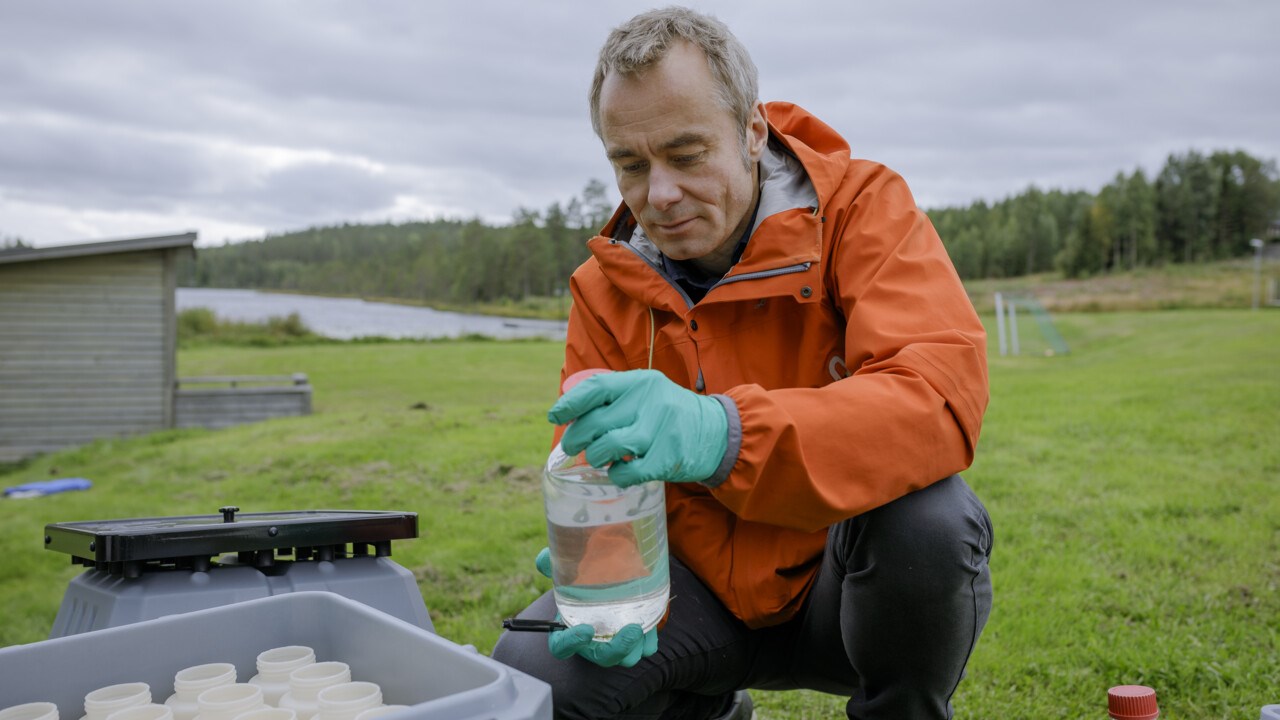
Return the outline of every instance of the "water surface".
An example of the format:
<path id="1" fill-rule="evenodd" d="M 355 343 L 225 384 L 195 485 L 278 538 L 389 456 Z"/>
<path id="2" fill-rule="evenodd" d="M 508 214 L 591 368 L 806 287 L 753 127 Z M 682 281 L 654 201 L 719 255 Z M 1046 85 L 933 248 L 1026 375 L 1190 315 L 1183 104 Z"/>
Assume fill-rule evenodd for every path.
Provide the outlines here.
<path id="1" fill-rule="evenodd" d="M 383 337 L 401 339 L 425 339 L 448 338 L 475 334 L 499 339 L 540 338 L 564 340 L 566 323 L 562 321 L 533 320 L 446 312 L 428 308 L 343 298 L 333 298 L 233 289 L 177 288 L 176 303 L 179 311 L 199 307 L 210 308 L 220 319 L 260 323 L 272 317 L 283 317 L 296 312 L 304 324 L 317 334 L 334 339 L 351 339 L 361 337 Z"/>

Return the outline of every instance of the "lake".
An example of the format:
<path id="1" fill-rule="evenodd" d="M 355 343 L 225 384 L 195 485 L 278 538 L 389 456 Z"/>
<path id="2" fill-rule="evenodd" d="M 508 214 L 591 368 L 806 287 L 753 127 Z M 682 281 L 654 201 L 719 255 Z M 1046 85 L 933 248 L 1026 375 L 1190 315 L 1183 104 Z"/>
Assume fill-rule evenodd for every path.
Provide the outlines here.
<path id="1" fill-rule="evenodd" d="M 256 323 L 297 313 L 304 324 L 317 334 L 334 339 L 351 339 L 361 337 L 383 337 L 401 339 L 424 339 L 453 338 L 474 334 L 500 339 L 539 338 L 564 340 L 566 322 L 488 316 L 439 311 L 428 308 L 343 298 L 333 298 L 233 289 L 177 288 L 176 304 L 178 311 L 200 307 L 211 309 L 220 319 Z"/>

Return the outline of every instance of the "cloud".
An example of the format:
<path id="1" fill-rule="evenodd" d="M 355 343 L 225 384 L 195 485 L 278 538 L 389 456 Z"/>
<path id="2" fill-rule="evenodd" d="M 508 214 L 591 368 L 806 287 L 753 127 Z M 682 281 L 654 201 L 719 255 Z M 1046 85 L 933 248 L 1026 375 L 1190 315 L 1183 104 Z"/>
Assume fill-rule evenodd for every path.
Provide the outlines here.
<path id="1" fill-rule="evenodd" d="M 632 2 L 524 4 L 485 0 L 457 3 L 228 0 L 199 7 L 136 0 L 0 4 L 0 233 L 45 243 L 95 239 L 90 230 L 128 236 L 128 221 L 149 229 L 166 217 L 219 229 L 201 236 L 217 242 L 223 232 L 272 233 L 330 222 L 449 216 L 504 220 L 518 207 L 538 209 L 576 195 L 590 178 L 612 179 L 587 119 L 585 94 L 598 48 L 608 30 L 635 12 Z M 1280 98 L 1273 68 L 1280 67 L 1279 5 L 1272 3 L 1124 3 L 1093 0 L 1055 5 L 998 0 L 977 4 L 924 0 L 910 4 L 691 0 L 727 22 L 751 50 L 761 73 L 762 96 L 801 103 L 848 137 L 855 154 L 882 161 L 903 173 L 925 207 L 1004 197 L 1028 186 L 1096 189 L 1118 172 L 1140 166 L 1154 173 L 1170 152 L 1237 146 L 1261 157 L 1280 157 Z"/>

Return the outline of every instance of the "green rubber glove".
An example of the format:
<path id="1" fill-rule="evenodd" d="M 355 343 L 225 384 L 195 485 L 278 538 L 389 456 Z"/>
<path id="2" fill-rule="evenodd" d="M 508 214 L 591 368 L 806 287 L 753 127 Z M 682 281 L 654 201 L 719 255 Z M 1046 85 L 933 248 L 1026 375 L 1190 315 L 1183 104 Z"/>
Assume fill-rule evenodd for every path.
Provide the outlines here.
<path id="1" fill-rule="evenodd" d="M 544 547 L 538 554 L 535 559 L 535 566 L 540 573 L 549 579 L 553 579 L 549 547 Z"/>
<path id="2" fill-rule="evenodd" d="M 593 641 L 594 631 L 591 625 L 581 624 L 565 630 L 554 631 L 548 635 L 548 646 L 552 656 L 564 660 L 576 655 L 602 667 L 633 667 L 643 658 L 654 654 L 657 649 L 657 632 L 656 627 L 645 633 L 639 624 L 625 624 L 609 641 L 599 642 Z"/>
<path id="3" fill-rule="evenodd" d="M 553 656 L 562 660 L 577 655 L 602 667 L 632 667 L 642 659 L 656 653 L 658 641 L 656 627 L 645 633 L 638 624 L 629 624 L 620 629 L 618 633 L 607 642 L 594 642 L 594 629 L 589 624 L 580 624 L 564 630 L 554 630 L 548 636 L 548 647 Z M 535 560 L 535 565 L 540 573 L 549 578 L 552 574 L 549 548 L 542 548 Z"/>
<path id="4" fill-rule="evenodd" d="M 728 419 L 722 403 L 713 398 L 699 395 L 672 382 L 662 372 L 651 370 L 635 370 L 594 375 L 584 380 L 563 395 L 550 409 L 548 417 L 553 424 L 570 424 L 560 440 L 565 451 L 572 455 L 585 450 L 587 462 L 596 467 L 609 466 L 609 478 L 615 485 L 625 487 L 653 480 L 673 482 L 701 482 L 711 477 L 722 462 L 728 443 Z"/>

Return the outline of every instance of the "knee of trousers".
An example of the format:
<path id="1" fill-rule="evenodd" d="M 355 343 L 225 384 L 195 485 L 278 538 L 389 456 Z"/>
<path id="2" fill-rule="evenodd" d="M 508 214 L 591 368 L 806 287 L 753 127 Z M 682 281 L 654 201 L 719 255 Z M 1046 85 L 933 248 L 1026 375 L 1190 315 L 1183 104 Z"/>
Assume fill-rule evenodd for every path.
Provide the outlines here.
<path id="1" fill-rule="evenodd" d="M 844 575 L 863 576 L 917 597 L 969 582 L 984 569 L 992 547 L 993 533 L 989 517 L 984 507 L 960 476 L 954 475 L 833 527 L 829 535 L 828 550 L 843 567 Z"/>
<path id="2" fill-rule="evenodd" d="M 596 720 L 618 713 L 616 692 L 611 683 L 616 683 L 622 670 L 601 668 L 579 658 L 557 659 L 550 654 L 547 645 L 547 636 L 542 633 L 506 632 L 500 638 L 490 657 L 497 661 L 547 683 L 551 688 L 556 720 Z"/>

